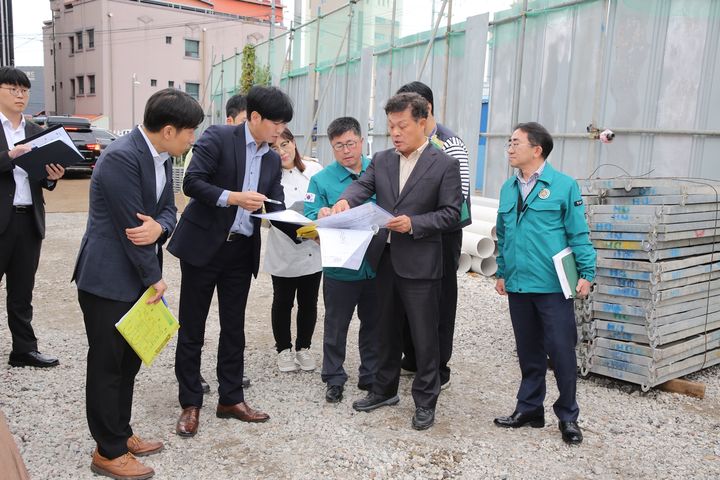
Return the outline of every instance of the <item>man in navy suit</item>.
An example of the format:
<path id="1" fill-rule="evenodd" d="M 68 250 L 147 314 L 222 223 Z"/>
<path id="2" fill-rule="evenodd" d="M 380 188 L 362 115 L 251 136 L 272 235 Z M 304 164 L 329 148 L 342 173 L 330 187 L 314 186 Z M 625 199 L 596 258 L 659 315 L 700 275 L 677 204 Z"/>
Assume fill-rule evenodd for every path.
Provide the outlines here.
<path id="1" fill-rule="evenodd" d="M 206 321 L 214 290 L 218 292 L 220 331 L 217 372 L 219 384 L 219 399 L 215 414 L 221 418 L 234 418 L 248 422 L 264 422 L 270 417 L 266 414 L 251 408 L 244 402 L 243 383 L 245 335 L 244 330 L 245 309 L 252 276 L 257 276 L 260 254 L 260 220 L 250 215 L 265 206 L 268 212 L 285 209 L 283 204 L 265 203 L 268 199 L 284 202 L 280 158 L 268 145 L 275 142 L 293 115 L 292 103 L 287 95 L 277 88 L 255 86 L 247 94 L 247 121 L 237 126 L 227 125 L 210 126 L 193 147 L 193 158 L 184 177 L 183 190 L 191 199 L 184 211 L 167 249 L 180 259 L 182 279 L 179 312 L 180 329 L 177 344 L 175 370 L 179 385 L 179 403 L 183 409 L 176 426 L 176 433 L 186 438 L 196 434 L 199 423 L 199 411 L 203 403 L 203 391 L 200 380 L 200 366 Z M 296 226 L 278 226 L 293 237 Z"/>
<path id="2" fill-rule="evenodd" d="M 58 359 L 38 352 L 37 339 L 31 324 L 33 311 L 31 303 L 35 277 L 39 262 L 42 240 L 45 235 L 45 214 L 43 189 L 53 190 L 58 179 L 65 173 L 61 165 L 46 166 L 47 178 L 40 180 L 29 179 L 26 171 L 13 163 L 17 157 L 29 151 L 31 147 L 27 144 L 15 145 L 19 141 L 43 131 L 41 127 L 24 119 L 23 112 L 29 100 L 30 82 L 25 73 L 13 67 L 1 67 L 0 72 L 0 139 L 0 278 L 6 277 L 8 324 L 12 338 L 12 350 L 9 357 L 9 365 L 16 367 L 52 367 L 59 364 Z"/>
<path id="3" fill-rule="evenodd" d="M 177 156 L 187 151 L 194 139 L 194 130 L 205 118 L 199 103 L 184 92 L 174 89 L 164 89 L 151 96 L 146 105 L 143 124 L 112 143 L 98 159 L 91 181 L 87 229 L 82 241 L 73 278 L 78 286 L 78 298 L 83 313 L 89 345 L 86 390 L 86 405 L 88 425 L 97 445 L 90 468 L 96 473 L 118 479 L 128 478 L 144 479 L 154 475 L 153 469 L 142 464 L 134 457 L 158 453 L 164 446 L 161 442 L 144 441 L 134 434 L 130 425 L 134 380 L 142 361 L 114 326 L 151 285 L 156 292 L 147 303 L 157 303 L 168 288 L 162 276 L 162 246 L 175 227 L 177 210 L 174 201 L 170 155 Z"/>

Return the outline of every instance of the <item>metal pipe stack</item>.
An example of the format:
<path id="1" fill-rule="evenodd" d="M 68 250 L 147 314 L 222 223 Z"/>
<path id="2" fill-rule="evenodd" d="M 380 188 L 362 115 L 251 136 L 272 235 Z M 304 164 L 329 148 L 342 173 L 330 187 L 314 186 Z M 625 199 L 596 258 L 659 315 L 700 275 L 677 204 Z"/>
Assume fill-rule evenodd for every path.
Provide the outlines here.
<path id="1" fill-rule="evenodd" d="M 639 384 L 645 391 L 664 382 L 720 363 L 720 220 L 720 182 L 704 180 L 637 178 L 622 177 L 614 179 L 593 179 L 580 181 L 593 243 L 598 255 L 596 283 L 588 300 L 575 302 L 579 339 L 577 350 L 581 374 L 595 373 Z"/>

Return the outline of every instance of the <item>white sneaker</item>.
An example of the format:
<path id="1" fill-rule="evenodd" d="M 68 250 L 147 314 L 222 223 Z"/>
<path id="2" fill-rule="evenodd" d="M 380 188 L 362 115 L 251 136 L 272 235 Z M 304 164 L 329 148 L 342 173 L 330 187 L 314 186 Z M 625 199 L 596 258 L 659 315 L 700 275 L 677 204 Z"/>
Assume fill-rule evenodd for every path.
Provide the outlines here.
<path id="1" fill-rule="evenodd" d="M 300 368 L 305 371 L 313 371 L 316 367 L 316 362 L 314 356 L 310 352 L 310 348 L 302 349 L 296 352 L 295 361 Z"/>
<path id="2" fill-rule="evenodd" d="M 278 353 L 277 364 L 280 372 L 290 372 L 298 370 L 298 367 L 296 363 L 294 350 L 290 349 L 286 349 Z"/>

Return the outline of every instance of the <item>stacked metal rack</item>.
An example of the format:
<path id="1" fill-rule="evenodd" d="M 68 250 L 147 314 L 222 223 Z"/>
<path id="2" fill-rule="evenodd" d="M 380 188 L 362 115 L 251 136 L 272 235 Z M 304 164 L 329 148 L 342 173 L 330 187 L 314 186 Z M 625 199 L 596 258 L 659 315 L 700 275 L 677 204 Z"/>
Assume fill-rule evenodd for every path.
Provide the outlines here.
<path id="1" fill-rule="evenodd" d="M 582 374 L 595 373 L 639 384 L 644 391 L 670 380 L 720 363 L 720 233 L 720 182 L 700 180 L 620 178 L 581 180 L 592 240 L 597 252 L 597 278 L 589 300 L 575 303 L 579 337 L 578 362 Z"/>

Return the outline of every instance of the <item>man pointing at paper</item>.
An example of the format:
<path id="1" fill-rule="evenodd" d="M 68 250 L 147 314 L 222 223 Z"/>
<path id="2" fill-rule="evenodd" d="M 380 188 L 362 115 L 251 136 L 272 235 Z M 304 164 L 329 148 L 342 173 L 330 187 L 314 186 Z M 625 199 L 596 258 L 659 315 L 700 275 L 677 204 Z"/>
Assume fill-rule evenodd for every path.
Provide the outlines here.
<path id="1" fill-rule="evenodd" d="M 518 125 L 505 147 L 510 166 L 518 169 L 518 173 L 506 182 L 501 189 L 497 220 L 498 262 L 496 289 L 500 295 L 508 295 L 510 314 L 516 341 L 518 358 L 522 375 L 515 411 L 509 416 L 495 418 L 494 423 L 499 427 L 516 428 L 528 424 L 533 427 L 544 427 L 544 401 L 546 385 L 547 356 L 552 362 L 560 396 L 554 405 L 563 440 L 570 444 L 580 444 L 583 438 L 577 422 L 579 410 L 576 400 L 576 352 L 577 334 L 572 299 L 565 299 L 553 262 L 553 256 L 567 247 L 571 248 L 575 256 L 579 277 L 576 292 L 579 297 L 587 297 L 595 272 L 595 252 L 590 241 L 579 188 L 575 180 L 555 170 L 546 160 L 553 148 L 553 138 L 541 124 L 531 122 Z"/>

